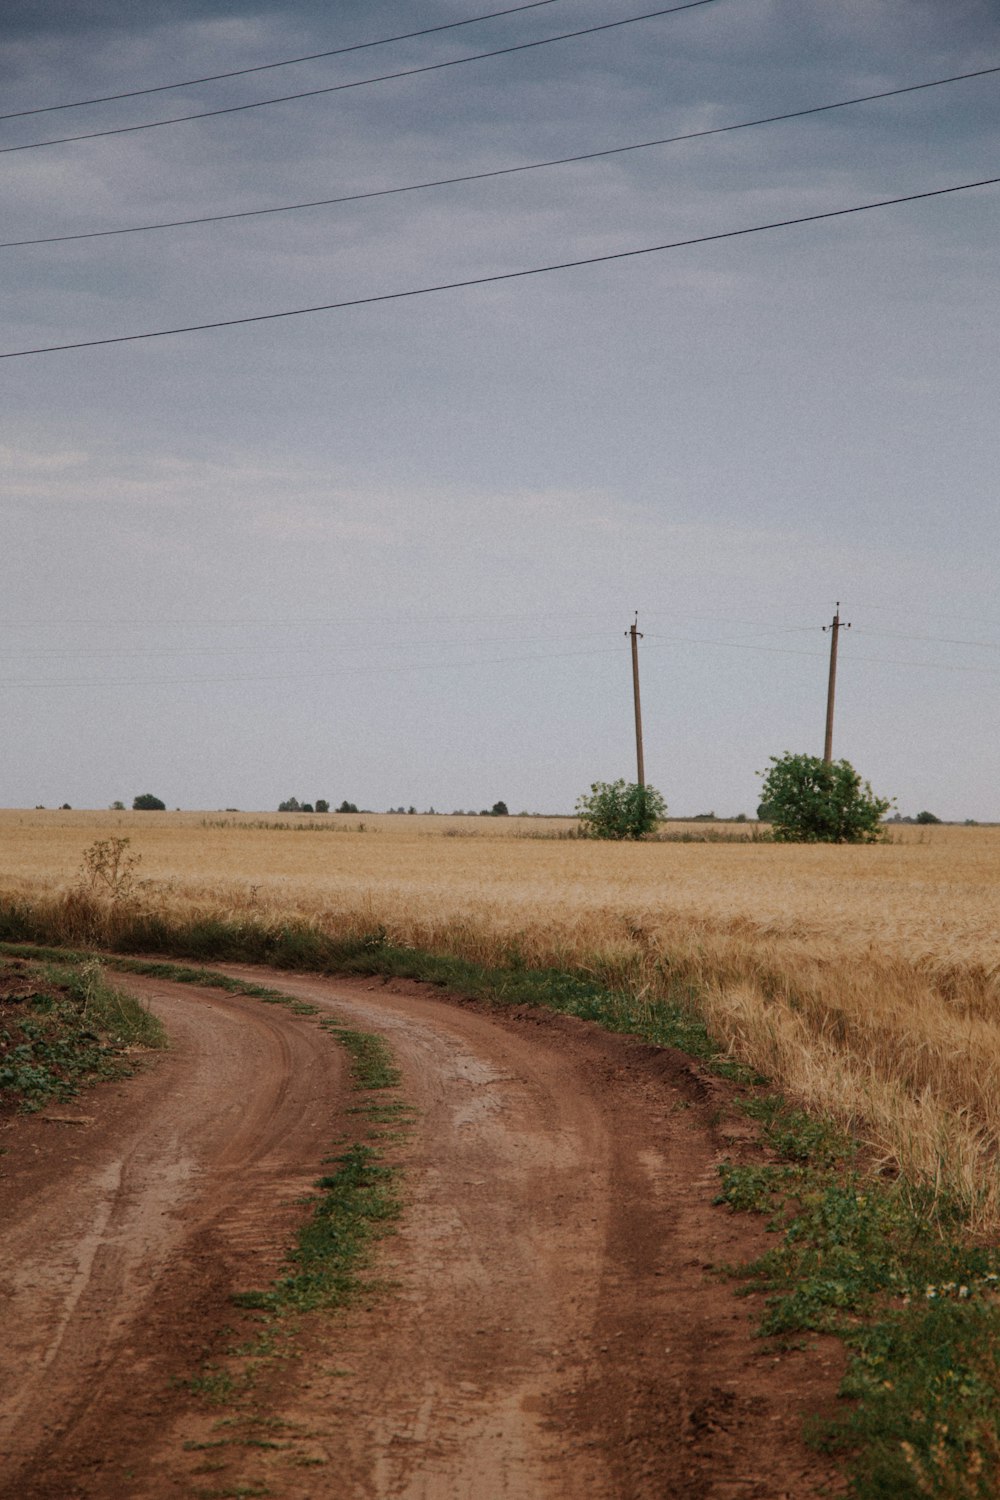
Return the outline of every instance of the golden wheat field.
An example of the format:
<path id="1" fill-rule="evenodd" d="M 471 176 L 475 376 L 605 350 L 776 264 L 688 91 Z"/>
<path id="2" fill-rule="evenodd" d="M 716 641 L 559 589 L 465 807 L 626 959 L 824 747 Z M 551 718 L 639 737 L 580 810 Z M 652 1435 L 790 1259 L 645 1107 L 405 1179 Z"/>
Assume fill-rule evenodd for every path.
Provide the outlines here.
<path id="1" fill-rule="evenodd" d="M 802 1101 L 831 1111 L 865 1137 L 887 1163 L 959 1191 L 984 1222 L 1000 1219 L 1000 937 L 1000 828 L 942 827 L 895 829 L 889 844 L 863 847 L 777 845 L 750 839 L 753 825 L 668 825 L 666 840 L 635 845 L 569 839 L 572 820 L 430 816 L 43 812 L 0 812 L 0 894 L 45 905 L 78 882 L 83 851 L 98 839 L 127 837 L 139 861 L 139 899 L 172 913 L 272 920 L 303 919 L 339 936 L 384 929 L 393 941 L 488 962 L 582 966 L 631 994 L 635 1005 L 688 986 L 717 1039 Z"/>

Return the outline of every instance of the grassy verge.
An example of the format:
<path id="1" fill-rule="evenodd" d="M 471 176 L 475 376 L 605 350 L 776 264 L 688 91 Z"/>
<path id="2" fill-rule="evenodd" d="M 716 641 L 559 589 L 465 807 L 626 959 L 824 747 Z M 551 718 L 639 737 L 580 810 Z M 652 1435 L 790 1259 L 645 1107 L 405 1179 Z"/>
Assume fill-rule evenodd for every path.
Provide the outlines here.
<path id="1" fill-rule="evenodd" d="M 846 1342 L 851 1358 L 841 1394 L 856 1399 L 838 1418 L 812 1431 L 813 1442 L 845 1458 L 858 1500 L 929 1495 L 946 1500 L 995 1497 L 1000 1479 L 1000 1252 L 971 1242 L 957 1204 L 902 1182 L 883 1184 L 858 1165 L 854 1144 L 831 1126 L 771 1096 L 744 1101 L 744 1109 L 762 1121 L 764 1142 L 780 1158 L 775 1163 L 724 1166 L 721 1199 L 735 1209 L 766 1213 L 782 1239 L 759 1259 L 736 1270 L 749 1289 L 767 1294 L 761 1333 L 785 1341 L 810 1332 L 834 1333 Z"/>
<path id="2" fill-rule="evenodd" d="M 103 966 L 91 956 L 81 964 L 69 963 L 58 964 L 13 957 L 0 966 L 0 1105 L 36 1111 L 52 1100 L 73 1097 L 83 1085 L 129 1072 L 134 1051 L 165 1046 L 165 1035 L 161 1023 L 139 1002 L 108 983 Z"/>
<path id="3" fill-rule="evenodd" d="M 843 1415 L 812 1438 L 843 1457 L 857 1500 L 890 1500 L 911 1495 L 963 1500 L 1000 1494 L 1000 1254 L 974 1241 L 966 1207 L 946 1195 L 874 1173 L 834 1125 L 761 1091 L 763 1081 L 723 1056 L 697 1014 L 697 995 L 690 986 L 676 985 L 666 999 L 649 999 L 608 988 L 589 974 L 527 968 L 513 954 L 507 967 L 490 967 L 460 958 L 395 946 L 380 932 L 345 942 L 308 927 L 265 930 L 214 922 L 190 924 L 158 938 L 183 957 L 266 962 L 296 969 L 415 978 L 497 1006 L 542 1005 L 660 1045 L 676 1046 L 732 1081 L 742 1092 L 742 1108 L 758 1120 L 769 1160 L 731 1163 L 722 1169 L 722 1200 L 733 1210 L 765 1213 L 781 1238 L 764 1257 L 735 1271 L 751 1290 L 766 1294 L 762 1334 L 785 1341 L 823 1330 L 844 1339 L 850 1354 Z M 336 1165 L 378 1204 L 379 1180 L 364 1176 L 366 1160 L 347 1153 Z M 199 976 L 198 982 L 217 982 L 197 970 L 179 971 L 168 965 L 163 977 Z M 391 1107 L 372 1105 L 372 1121 L 391 1122 Z M 131 933 L 136 943 L 148 930 L 143 919 Z M 12 935 L 9 908 L 0 930 Z M 249 994 L 261 988 L 226 980 Z"/>

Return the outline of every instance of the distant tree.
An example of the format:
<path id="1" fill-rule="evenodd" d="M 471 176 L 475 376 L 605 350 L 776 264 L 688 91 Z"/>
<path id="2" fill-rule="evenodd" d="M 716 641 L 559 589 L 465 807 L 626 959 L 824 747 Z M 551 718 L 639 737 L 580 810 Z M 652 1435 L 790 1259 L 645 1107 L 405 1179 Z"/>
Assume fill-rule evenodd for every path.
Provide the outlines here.
<path id="1" fill-rule="evenodd" d="M 771 768 L 763 774 L 762 805 L 767 807 L 774 838 L 779 841 L 858 843 L 876 842 L 885 836 L 882 821 L 891 804 L 891 799 L 879 798 L 848 761 L 828 762 L 814 756 L 786 752 L 782 757 L 771 757 Z"/>
<path id="2" fill-rule="evenodd" d="M 928 811 L 925 810 L 918 813 L 914 819 L 917 824 L 939 824 L 943 821 L 939 817 Z"/>
<path id="3" fill-rule="evenodd" d="M 70 804 L 67 802 L 61 805 L 60 810 L 72 810 Z"/>
<path id="4" fill-rule="evenodd" d="M 410 816 L 416 814 L 417 810 L 415 806 L 412 805 L 408 807 L 407 812 Z"/>
<path id="5" fill-rule="evenodd" d="M 152 794 L 146 793 L 135 797 L 132 804 L 133 810 L 165 810 L 165 804 L 163 801 Z"/>
<path id="6" fill-rule="evenodd" d="M 305 813 L 313 813 L 314 809 L 313 804 L 307 802 L 302 804 L 300 810 Z"/>
<path id="7" fill-rule="evenodd" d="M 509 816 L 509 812 L 507 804 L 501 800 L 494 803 L 491 809 L 491 815 L 496 816 Z"/>
<path id="8" fill-rule="evenodd" d="M 301 810 L 301 806 L 299 802 L 295 797 L 292 797 L 278 804 L 278 812 L 297 812 Z"/>
<path id="9" fill-rule="evenodd" d="M 597 782 L 592 784 L 589 793 L 578 798 L 576 810 L 586 836 L 612 840 L 641 839 L 653 831 L 667 815 L 667 806 L 660 792 L 652 787 L 629 783 L 620 779 L 612 783 Z"/>
<path id="10" fill-rule="evenodd" d="M 115 800 L 111 805 L 111 810 L 125 810 L 125 805 L 123 801 L 119 800 Z"/>
<path id="11" fill-rule="evenodd" d="M 716 815 L 714 811 L 710 811 L 705 813 L 700 813 L 693 816 L 692 821 L 716 821 Z"/>
<path id="12" fill-rule="evenodd" d="M 359 810 L 357 805 L 344 799 L 335 811 L 342 814 L 356 814 Z"/>
<path id="13" fill-rule="evenodd" d="M 328 800 L 320 798 L 315 802 L 315 811 L 318 813 L 329 813 L 329 804 Z"/>

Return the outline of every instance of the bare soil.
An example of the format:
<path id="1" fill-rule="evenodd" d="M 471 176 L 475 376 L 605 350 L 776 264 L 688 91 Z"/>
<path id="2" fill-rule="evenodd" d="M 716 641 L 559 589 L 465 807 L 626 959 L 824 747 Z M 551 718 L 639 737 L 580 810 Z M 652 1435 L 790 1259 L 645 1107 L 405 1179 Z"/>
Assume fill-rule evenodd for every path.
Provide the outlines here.
<path id="1" fill-rule="evenodd" d="M 387 1149 L 404 1169 L 404 1211 L 396 1234 L 377 1249 L 378 1288 L 341 1314 L 304 1316 L 263 1365 L 231 1352 L 260 1328 L 230 1302 L 233 1291 L 266 1285 L 279 1269 L 304 1210 L 301 1200 L 339 1137 L 364 1135 L 340 1050 L 312 1019 L 212 990 L 128 979 L 166 1021 L 174 1046 L 134 1078 L 91 1090 L 70 1106 L 5 1123 L 0 1160 L 0 1291 L 6 1302 L 0 1381 L 0 1495 L 5 1500 L 143 1500 L 269 1494 L 294 1500 L 643 1500 L 647 1497 L 780 1500 L 843 1492 L 834 1469 L 802 1441 L 803 1416 L 831 1407 L 842 1370 L 840 1346 L 824 1340 L 782 1351 L 753 1336 L 757 1298 L 743 1298 L 720 1268 L 759 1253 L 768 1240 L 760 1221 L 714 1205 L 719 1160 L 753 1147 L 753 1127 L 731 1113 L 729 1087 L 673 1050 L 652 1048 L 546 1012 L 489 1013 L 413 984 L 278 976 L 272 982 L 356 1027 L 387 1036 L 403 1074 L 402 1097 L 417 1111 L 407 1136 Z M 219 1406 L 188 1383 L 206 1371 L 236 1382 Z"/>

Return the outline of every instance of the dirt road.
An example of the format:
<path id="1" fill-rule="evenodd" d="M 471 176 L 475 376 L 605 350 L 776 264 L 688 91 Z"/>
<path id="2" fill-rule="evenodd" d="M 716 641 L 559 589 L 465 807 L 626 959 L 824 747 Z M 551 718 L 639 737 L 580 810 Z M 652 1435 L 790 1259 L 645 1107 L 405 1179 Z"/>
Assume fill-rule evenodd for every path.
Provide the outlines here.
<path id="1" fill-rule="evenodd" d="M 139 1077 L 80 1096 L 76 1106 L 12 1124 L 0 1163 L 0 1292 L 11 1294 L 0 1383 L 0 1494 L 20 1500 L 59 1500 L 272 1494 L 290 1500 L 642 1500 L 646 1497 L 807 1497 L 835 1478 L 800 1439 L 801 1414 L 831 1401 L 840 1371 L 835 1345 L 779 1354 L 752 1337 L 752 1309 L 713 1268 L 753 1253 L 765 1242 L 759 1223 L 714 1206 L 725 1090 L 680 1057 L 538 1012 L 500 1017 L 434 997 L 417 985 L 330 981 L 282 975 L 273 982 L 357 1027 L 387 1036 L 403 1074 L 402 1096 L 416 1109 L 414 1129 L 395 1154 L 405 1169 L 405 1207 L 398 1234 L 379 1248 L 379 1272 L 391 1285 L 344 1315 L 305 1318 L 284 1358 L 270 1361 L 238 1413 L 194 1399 L 186 1381 L 233 1345 L 231 1291 L 268 1282 L 293 1236 L 302 1196 L 342 1127 L 358 1130 L 340 1052 L 312 1020 L 215 991 L 137 980 L 174 1037 L 173 1050 Z"/>

